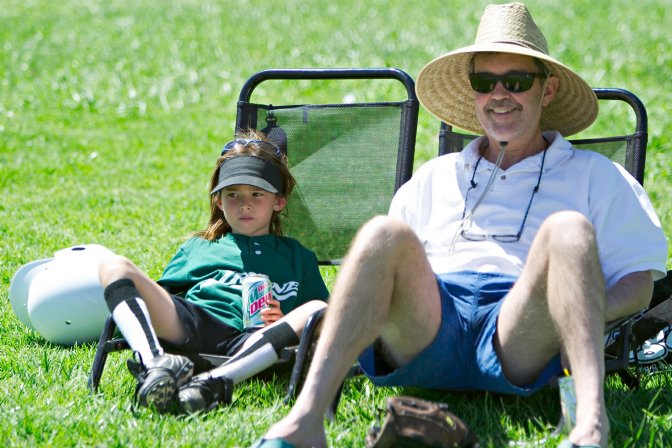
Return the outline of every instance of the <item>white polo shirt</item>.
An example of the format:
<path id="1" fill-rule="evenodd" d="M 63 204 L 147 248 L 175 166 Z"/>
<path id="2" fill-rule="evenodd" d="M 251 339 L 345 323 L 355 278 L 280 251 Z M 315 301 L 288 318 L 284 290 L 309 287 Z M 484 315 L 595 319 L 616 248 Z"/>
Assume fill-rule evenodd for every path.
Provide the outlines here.
<path id="1" fill-rule="evenodd" d="M 424 245 L 430 263 L 435 273 L 466 271 L 505 273 L 518 276 L 521 272 L 531 244 L 543 221 L 554 212 L 569 210 L 580 212 L 590 220 L 596 232 L 600 259 L 607 288 L 630 272 L 651 270 L 654 280 L 666 275 L 667 243 L 658 218 L 645 191 L 626 170 L 598 153 L 575 149 L 557 132 L 545 132 L 545 136 L 551 143 L 546 153 L 539 190 L 535 195 L 520 240 L 516 242 L 498 242 L 489 237 L 481 241 L 467 241 L 459 235 L 466 194 L 479 157 L 478 150 L 482 137 L 472 142 L 461 152 L 438 157 L 422 165 L 409 182 L 401 187 L 391 203 L 389 215 L 404 221 L 412 227 Z M 503 235 L 516 234 L 519 230 L 534 187 L 537 183 L 543 156 L 541 152 L 499 172 L 491 188 L 475 212 L 466 229 L 472 234 Z M 471 209 L 481 196 L 495 165 L 483 158 L 478 165 L 474 180 L 476 185 L 467 196 L 467 211 Z"/>

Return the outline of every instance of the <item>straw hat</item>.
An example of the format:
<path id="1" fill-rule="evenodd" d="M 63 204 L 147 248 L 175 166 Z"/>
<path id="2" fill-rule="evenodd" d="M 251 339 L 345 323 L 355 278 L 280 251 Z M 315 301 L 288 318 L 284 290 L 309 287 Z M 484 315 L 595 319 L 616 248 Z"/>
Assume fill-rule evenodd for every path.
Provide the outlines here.
<path id="1" fill-rule="evenodd" d="M 546 40 L 523 3 L 511 3 L 499 5 L 489 5 L 482 16 L 474 45 L 455 50 L 428 63 L 420 72 L 416 86 L 417 95 L 421 104 L 431 113 L 444 122 L 467 131 L 483 135 L 484 131 L 476 116 L 473 91 L 468 78 L 471 58 L 478 52 L 500 52 L 531 56 L 541 60 L 560 81 L 559 88 L 555 98 L 542 112 L 541 121 L 541 130 L 557 130 L 564 136 L 575 134 L 591 125 L 596 118 L 598 110 L 597 99 L 591 88 L 581 77 L 549 55 Z"/>

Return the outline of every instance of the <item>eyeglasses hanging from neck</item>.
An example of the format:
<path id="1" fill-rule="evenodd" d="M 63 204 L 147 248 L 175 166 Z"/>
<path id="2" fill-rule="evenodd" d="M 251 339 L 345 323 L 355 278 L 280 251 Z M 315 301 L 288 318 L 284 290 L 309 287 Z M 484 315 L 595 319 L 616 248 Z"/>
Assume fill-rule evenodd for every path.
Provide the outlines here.
<path id="1" fill-rule="evenodd" d="M 469 193 L 479 185 L 475 181 L 475 177 L 479 163 L 483 157 L 483 155 L 480 156 L 474 168 L 474 171 L 470 180 L 470 186 L 465 195 L 465 205 L 462 216 L 462 221 L 460 236 L 465 239 L 471 241 L 482 241 L 486 239 L 491 239 L 499 242 L 508 243 L 519 241 L 525 226 L 526 221 L 533 201 L 536 194 L 539 190 L 541 181 L 547 148 L 543 149 L 541 165 L 538 176 L 537 182 L 533 189 L 519 229 L 516 233 L 506 234 L 498 234 L 476 233 L 469 232 L 465 225 L 467 221 L 470 226 L 473 216 L 473 208 L 466 221 L 468 206 L 468 201 Z"/>
<path id="2" fill-rule="evenodd" d="M 477 187 L 478 183 L 475 182 L 475 178 L 478 167 L 483 157 L 483 152 L 479 157 L 475 165 L 470 181 L 470 186 L 465 195 L 465 203 L 460 224 L 452 239 L 449 248 L 449 255 L 453 254 L 457 240 L 461 237 L 468 241 L 483 241 L 487 239 L 505 243 L 511 243 L 519 241 L 523 233 L 532 203 L 536 194 L 539 190 L 545 161 L 546 153 L 550 142 L 543 136 L 546 146 L 543 151 L 541 164 L 538 177 L 527 206 L 519 229 L 516 233 L 506 234 L 497 234 L 477 233 L 469 232 L 468 229 L 472 222 L 473 215 L 487 194 L 493 183 L 502 161 L 506 150 L 507 142 L 500 142 L 500 151 L 493 170 L 484 189 L 479 198 L 471 209 L 468 208 L 468 201 L 469 193 Z"/>

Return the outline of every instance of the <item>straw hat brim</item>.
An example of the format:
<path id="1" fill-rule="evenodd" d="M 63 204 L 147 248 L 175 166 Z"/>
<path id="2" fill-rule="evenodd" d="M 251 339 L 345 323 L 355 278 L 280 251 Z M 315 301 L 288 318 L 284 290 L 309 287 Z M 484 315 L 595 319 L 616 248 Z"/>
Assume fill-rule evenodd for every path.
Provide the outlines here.
<path id="1" fill-rule="evenodd" d="M 468 46 L 439 57 L 430 62 L 421 70 L 416 83 L 416 93 L 421 104 L 435 117 L 455 127 L 478 134 L 485 133 L 475 114 L 474 93 L 469 82 L 469 68 L 472 57 L 478 52 L 494 52 L 509 53 L 533 57 L 542 61 L 560 81 L 558 91 L 553 101 L 543 109 L 541 120 L 541 130 L 557 130 L 564 136 L 573 135 L 589 127 L 597 117 L 598 109 L 597 98 L 589 85 L 579 76 L 566 66 L 544 53 L 513 43 L 488 43 Z"/>

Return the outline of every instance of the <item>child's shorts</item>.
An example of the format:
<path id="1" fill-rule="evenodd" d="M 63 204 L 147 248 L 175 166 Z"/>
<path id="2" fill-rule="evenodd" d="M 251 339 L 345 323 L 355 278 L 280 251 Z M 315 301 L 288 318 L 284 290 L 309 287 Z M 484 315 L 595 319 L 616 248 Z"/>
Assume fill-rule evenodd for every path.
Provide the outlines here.
<path id="1" fill-rule="evenodd" d="M 445 390 L 478 390 L 520 395 L 530 395 L 546 385 L 552 377 L 559 375 L 562 371 L 559 355 L 551 360 L 533 383 L 522 387 L 513 386 L 503 375 L 501 365 L 495 350 L 493 341 L 502 300 L 514 284 L 516 278 L 508 275 L 468 272 L 437 275 L 442 304 L 442 323 L 434 341 L 411 362 L 397 370 L 386 368 L 375 343 L 365 350 L 359 359 L 363 372 L 378 386 L 413 386 Z"/>
<path id="2" fill-rule="evenodd" d="M 237 352 L 245 341 L 251 336 L 256 329 L 240 331 L 222 322 L 203 308 L 176 295 L 172 295 L 177 314 L 184 327 L 186 338 L 183 343 L 174 343 L 161 339 L 160 343 L 165 349 L 186 352 L 204 353 L 231 356 Z"/>

